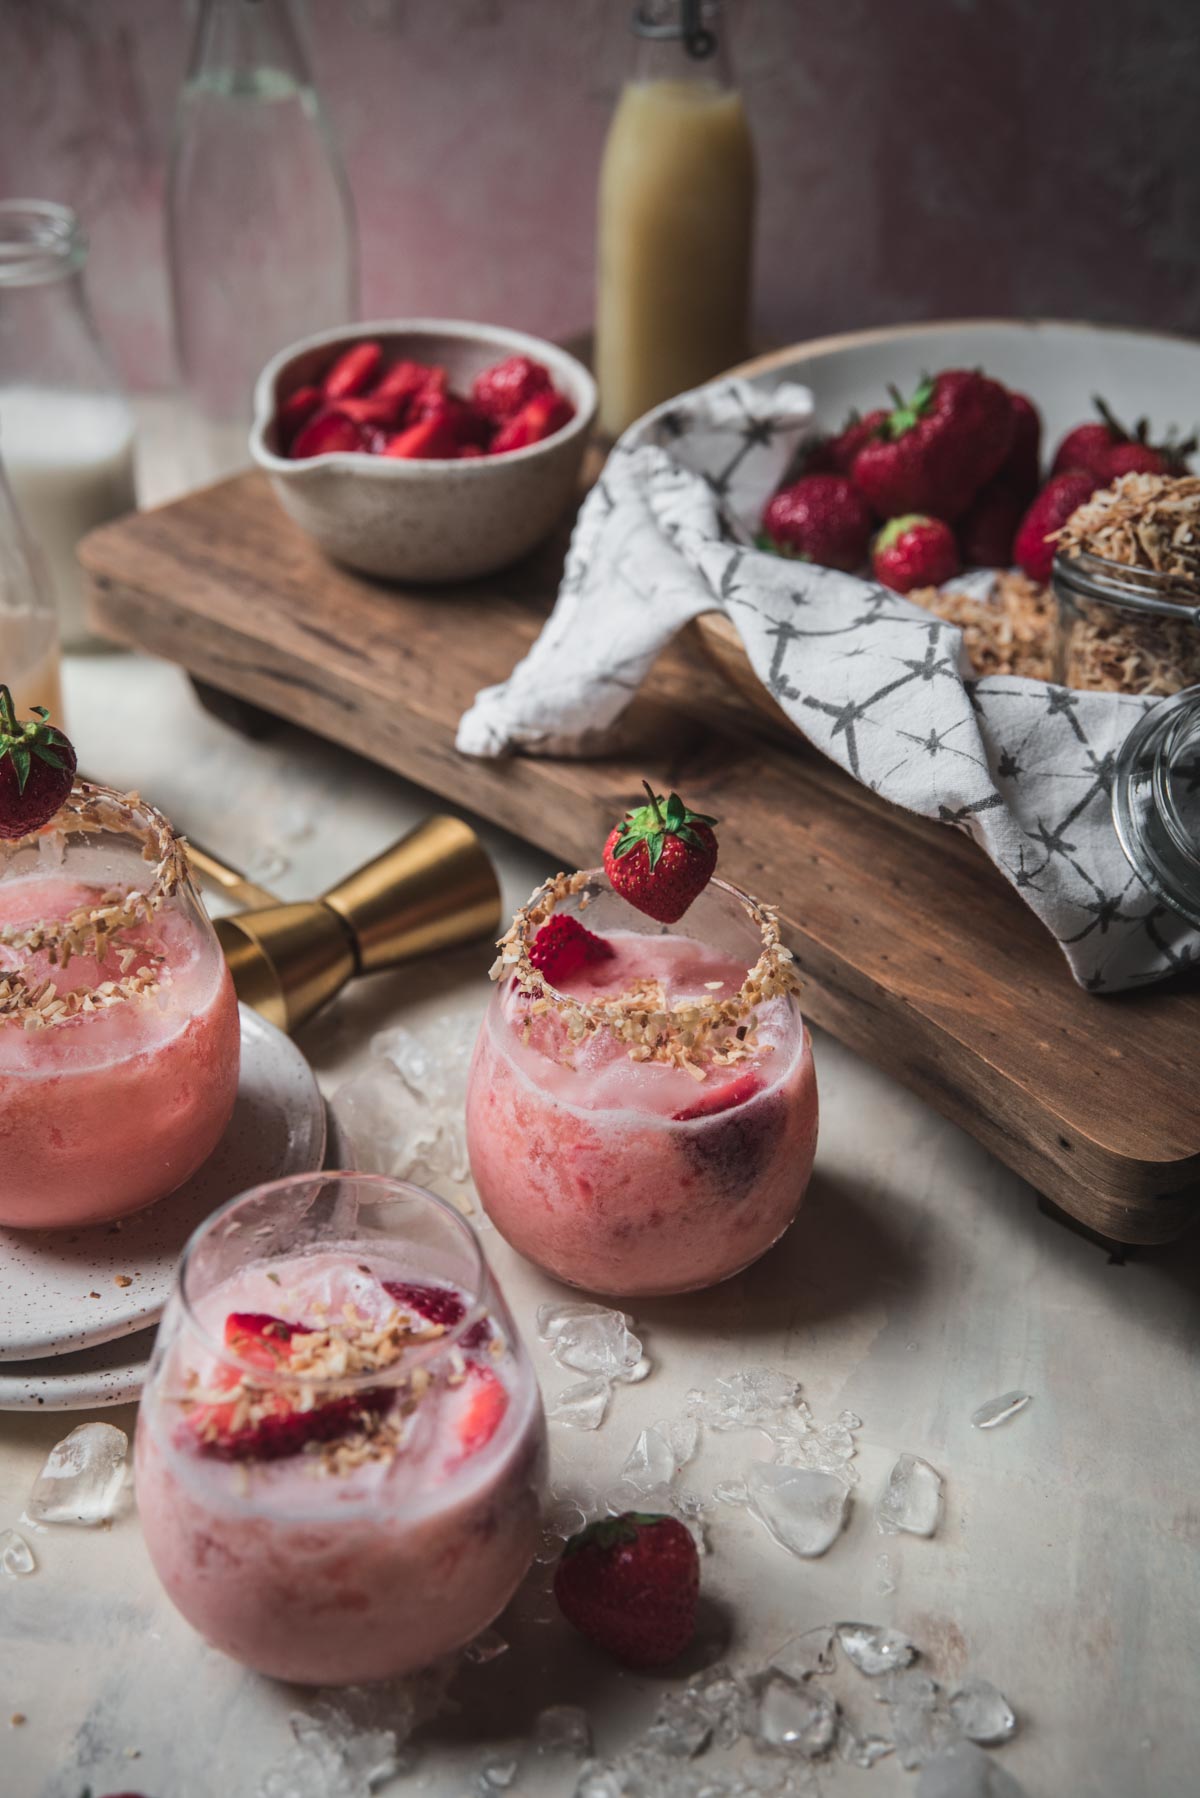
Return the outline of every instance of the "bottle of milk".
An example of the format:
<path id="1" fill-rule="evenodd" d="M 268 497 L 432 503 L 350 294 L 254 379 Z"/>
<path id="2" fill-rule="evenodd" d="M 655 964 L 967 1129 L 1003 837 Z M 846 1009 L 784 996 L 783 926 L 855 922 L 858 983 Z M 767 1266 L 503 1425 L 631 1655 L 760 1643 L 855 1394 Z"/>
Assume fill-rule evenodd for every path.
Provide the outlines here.
<path id="1" fill-rule="evenodd" d="M 88 241 L 74 213 L 62 205 L 37 201 L 0 202 L 0 446 L 15 499 L 46 570 L 65 646 L 76 649 L 92 644 L 83 606 L 83 578 L 75 558 L 76 543 L 89 529 L 135 507 L 132 413 L 93 322 L 83 283 Z"/>
<path id="2" fill-rule="evenodd" d="M 747 356 L 756 178 L 753 147 L 742 99 L 732 82 L 717 0 L 638 0 L 633 12 L 634 62 L 612 121 L 602 164 L 598 208 L 598 273 L 596 355 L 601 429 L 614 436 L 653 406 L 708 379 Z"/>

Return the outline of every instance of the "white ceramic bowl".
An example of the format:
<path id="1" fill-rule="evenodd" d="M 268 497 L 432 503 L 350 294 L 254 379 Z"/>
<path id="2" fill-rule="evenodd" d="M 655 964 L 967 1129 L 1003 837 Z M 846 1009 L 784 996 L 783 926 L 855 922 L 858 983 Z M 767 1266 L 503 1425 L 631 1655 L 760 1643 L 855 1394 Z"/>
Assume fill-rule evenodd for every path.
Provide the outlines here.
<path id="1" fill-rule="evenodd" d="M 326 331 L 285 348 L 266 365 L 257 382 L 250 448 L 255 462 L 268 473 L 283 509 L 336 560 L 373 575 L 403 581 L 458 581 L 496 572 L 533 549 L 550 531 L 576 494 L 580 467 L 596 406 L 596 386 L 579 360 L 547 341 L 503 328 L 456 321 L 416 319 L 367 322 Z M 467 460 L 397 459 L 341 451 L 295 461 L 278 454 L 274 422 L 281 401 L 298 387 L 319 379 L 343 347 L 367 338 L 382 341 L 387 356 L 445 365 L 453 389 L 466 393 L 478 372 L 511 355 L 523 354 L 546 365 L 557 389 L 576 407 L 574 417 L 551 437 L 522 449 Z"/>

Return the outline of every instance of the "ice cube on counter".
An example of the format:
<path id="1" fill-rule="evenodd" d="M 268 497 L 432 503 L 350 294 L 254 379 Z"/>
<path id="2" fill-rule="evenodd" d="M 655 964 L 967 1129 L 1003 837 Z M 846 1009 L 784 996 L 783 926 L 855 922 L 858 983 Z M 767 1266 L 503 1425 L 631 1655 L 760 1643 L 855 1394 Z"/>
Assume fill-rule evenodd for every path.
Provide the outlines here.
<path id="1" fill-rule="evenodd" d="M 846 1522 L 850 1501 L 849 1491 L 833 1474 L 808 1468 L 794 1468 L 773 1463 L 754 1463 L 745 1475 L 750 1508 L 780 1545 L 796 1556 L 815 1557 L 825 1553 L 840 1534 Z"/>
<path id="2" fill-rule="evenodd" d="M 116 1514 L 124 1484 L 128 1439 L 124 1431 L 106 1423 L 94 1422 L 80 1425 L 52 1449 L 38 1476 L 27 1504 L 27 1517 L 33 1523 L 96 1526 L 109 1520 Z"/>
<path id="3" fill-rule="evenodd" d="M 1022 1391 L 1014 1390 L 986 1402 L 977 1408 L 971 1418 L 972 1425 L 981 1430 L 991 1429 L 1006 1422 L 1028 1406 L 1031 1402 L 1031 1395 Z"/>
<path id="4" fill-rule="evenodd" d="M 927 1461 L 906 1452 L 895 1463 L 877 1510 L 878 1529 L 886 1533 L 902 1531 L 930 1538 L 937 1529 L 941 1513 L 943 1484 L 941 1475 Z"/>
<path id="5" fill-rule="evenodd" d="M 992 1682 L 981 1678 L 969 1678 L 949 1698 L 949 1710 L 963 1735 L 978 1743 L 996 1744 L 1010 1739 L 1016 1729 L 1016 1717 L 1005 1697 Z"/>
<path id="6" fill-rule="evenodd" d="M 902 1632 L 880 1625 L 844 1621 L 836 1626 L 838 1640 L 849 1661 L 865 1676 L 874 1677 L 908 1667 L 917 1655 L 916 1645 Z"/>

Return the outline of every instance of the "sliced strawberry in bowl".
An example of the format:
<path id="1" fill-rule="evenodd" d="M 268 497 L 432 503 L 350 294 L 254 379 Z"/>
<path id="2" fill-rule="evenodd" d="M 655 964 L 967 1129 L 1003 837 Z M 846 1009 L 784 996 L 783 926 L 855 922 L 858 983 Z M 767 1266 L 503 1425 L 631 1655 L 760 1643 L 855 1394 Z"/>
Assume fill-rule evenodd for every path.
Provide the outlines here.
<path id="1" fill-rule="evenodd" d="M 456 456 L 459 442 L 451 419 L 445 412 L 434 412 L 407 427 L 391 438 L 381 453 L 384 457 L 396 459 L 450 459 Z"/>
<path id="2" fill-rule="evenodd" d="M 552 985 L 566 979 L 588 966 L 611 959 L 615 951 L 605 939 L 588 930 L 572 915 L 555 913 L 539 929 L 530 950 L 530 960 Z"/>
<path id="3" fill-rule="evenodd" d="M 574 416 L 574 407 L 564 396 L 551 389 L 535 396 L 501 426 L 491 444 L 492 454 L 499 454 L 530 446 L 555 434 L 569 423 Z"/>
<path id="4" fill-rule="evenodd" d="M 497 422 L 511 418 L 536 396 L 552 388 L 551 376 L 545 366 L 525 355 L 513 355 L 483 371 L 472 383 L 472 397 L 478 409 Z"/>
<path id="5" fill-rule="evenodd" d="M 305 385 L 296 389 L 280 404 L 276 416 L 277 427 L 281 444 L 287 449 L 296 434 L 308 421 L 322 404 L 322 394 L 317 386 Z"/>
<path id="6" fill-rule="evenodd" d="M 489 1443 L 500 1427 L 509 1405 L 509 1394 L 502 1381 L 491 1368 L 472 1362 L 468 1367 L 464 1388 L 464 1405 L 456 1421 L 456 1432 L 463 1458 L 477 1453 Z"/>
<path id="7" fill-rule="evenodd" d="M 291 459 L 306 459 L 325 454 L 349 452 L 364 452 L 367 448 L 367 441 L 361 426 L 337 410 L 323 409 L 315 414 L 301 429 L 292 443 L 289 452 Z"/>
<path id="8" fill-rule="evenodd" d="M 351 346 L 337 357 L 324 378 L 323 390 L 327 400 L 340 399 L 362 394 L 370 387 L 383 362 L 383 348 L 377 341 L 367 340 Z"/>

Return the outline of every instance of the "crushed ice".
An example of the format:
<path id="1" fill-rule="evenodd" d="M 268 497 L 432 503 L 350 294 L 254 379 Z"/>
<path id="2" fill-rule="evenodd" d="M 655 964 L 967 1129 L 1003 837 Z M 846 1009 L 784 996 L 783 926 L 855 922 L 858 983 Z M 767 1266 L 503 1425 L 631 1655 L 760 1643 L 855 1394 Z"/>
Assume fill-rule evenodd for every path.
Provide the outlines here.
<path id="1" fill-rule="evenodd" d="M 336 1119 L 354 1152 L 355 1164 L 360 1170 L 411 1180 L 447 1198 L 459 1198 L 468 1188 L 470 1176 L 465 1133 L 465 1099 L 470 1060 L 480 1021 L 476 1015 L 449 1014 L 423 1026 L 419 1033 L 402 1024 L 374 1034 L 370 1044 L 371 1059 L 368 1067 L 342 1084 L 331 1100 Z"/>
<path id="2" fill-rule="evenodd" d="M 96 1526 L 112 1519 L 117 1514 L 125 1484 L 128 1438 L 124 1431 L 106 1423 L 93 1422 L 78 1426 L 52 1449 L 38 1476 L 27 1503 L 26 1514 L 31 1523 Z"/>
<path id="3" fill-rule="evenodd" d="M 0 1531 L 0 1571 L 10 1578 L 28 1577 L 36 1571 L 36 1561 L 28 1544 L 19 1533 L 11 1529 Z"/>
<path id="4" fill-rule="evenodd" d="M 641 1341 L 632 1331 L 632 1319 L 622 1312 L 591 1302 L 572 1301 L 543 1304 L 537 1312 L 538 1335 L 559 1367 L 572 1373 L 586 1375 L 560 1392 L 547 1408 L 547 1419 L 573 1429 L 594 1431 L 603 1423 L 616 1385 L 641 1382 L 652 1368 Z"/>
<path id="5" fill-rule="evenodd" d="M 971 1422 L 974 1427 L 981 1430 L 992 1429 L 1004 1423 L 1026 1408 L 1031 1403 L 1031 1395 L 1015 1389 L 980 1405 L 972 1415 Z"/>
<path id="6" fill-rule="evenodd" d="M 934 1535 L 940 1520 L 942 1500 L 942 1477 L 930 1464 L 919 1457 L 905 1453 L 895 1463 L 877 1510 L 878 1528 L 885 1533 L 906 1532 L 925 1537 Z"/>

